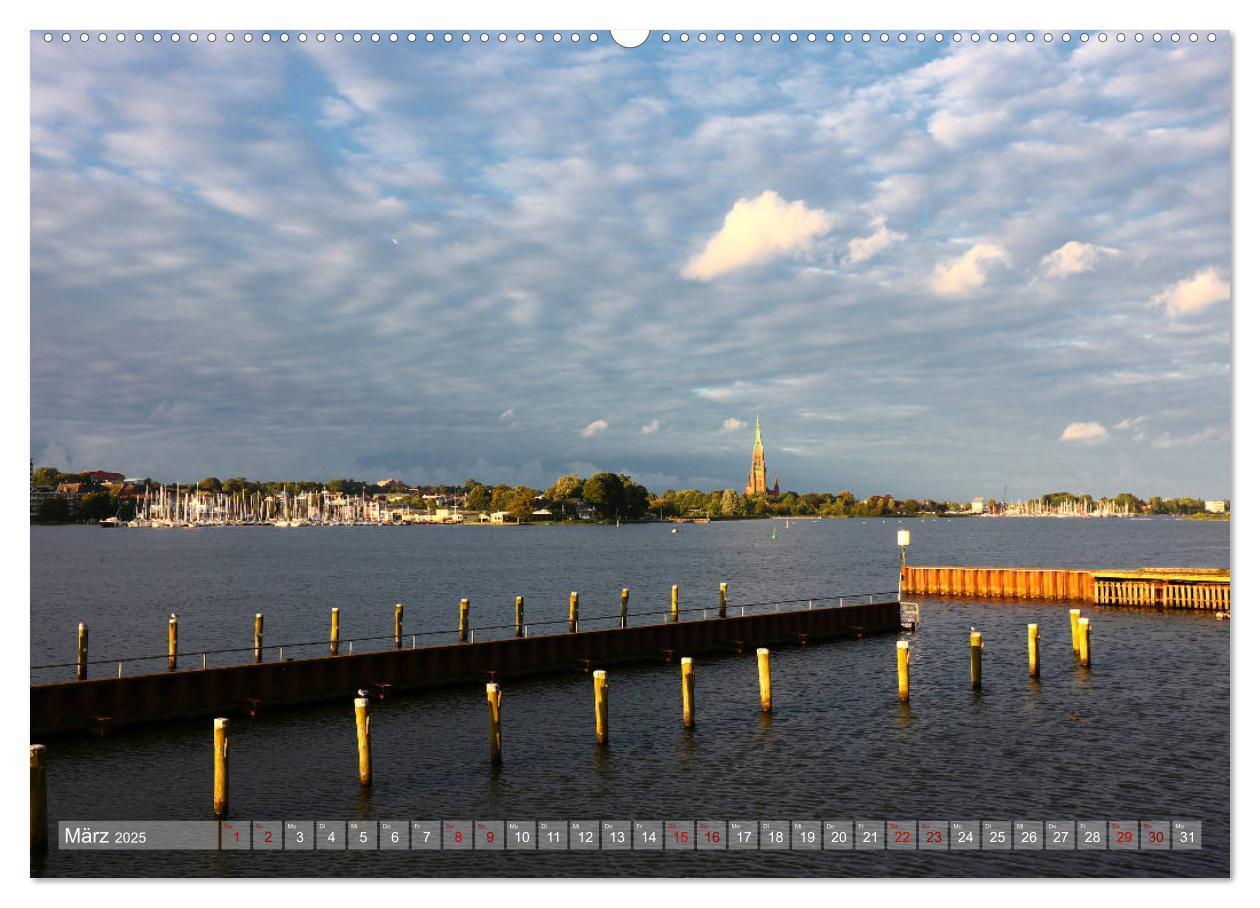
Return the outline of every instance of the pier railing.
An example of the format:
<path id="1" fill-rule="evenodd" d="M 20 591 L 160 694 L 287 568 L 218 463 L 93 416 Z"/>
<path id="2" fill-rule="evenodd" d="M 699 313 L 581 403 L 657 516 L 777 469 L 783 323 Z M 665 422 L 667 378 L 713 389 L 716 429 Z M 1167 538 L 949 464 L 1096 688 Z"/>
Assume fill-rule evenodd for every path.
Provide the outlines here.
<path id="1" fill-rule="evenodd" d="M 31 683 L 51 683 L 73 678 L 123 677 L 163 670 L 182 672 L 261 662 L 282 662 L 294 659 L 438 646 L 590 630 L 603 630 L 692 621 L 722 620 L 720 605 L 654 608 L 597 615 L 579 615 L 574 623 L 567 617 L 522 621 L 519 635 L 516 623 L 410 631 L 400 627 L 393 633 L 353 637 L 340 637 L 216 648 L 180 647 L 160 653 L 31 665 Z M 727 604 L 724 616 L 734 617 L 871 604 L 898 596 L 897 590 L 785 598 Z"/>

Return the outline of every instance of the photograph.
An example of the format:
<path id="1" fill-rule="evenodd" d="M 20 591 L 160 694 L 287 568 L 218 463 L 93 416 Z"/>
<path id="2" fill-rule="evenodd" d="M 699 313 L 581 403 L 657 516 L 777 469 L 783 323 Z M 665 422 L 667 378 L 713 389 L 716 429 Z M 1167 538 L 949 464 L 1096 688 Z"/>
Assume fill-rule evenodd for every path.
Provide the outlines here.
<path id="1" fill-rule="evenodd" d="M 28 320 L 29 437 L 29 563 L 29 710 L 31 895 L 76 896 L 54 881 L 93 879 L 634 879 L 1232 879 L 1231 538 L 1234 491 L 1234 36 L 1229 29 L 569 28 L 30 28 Z"/>

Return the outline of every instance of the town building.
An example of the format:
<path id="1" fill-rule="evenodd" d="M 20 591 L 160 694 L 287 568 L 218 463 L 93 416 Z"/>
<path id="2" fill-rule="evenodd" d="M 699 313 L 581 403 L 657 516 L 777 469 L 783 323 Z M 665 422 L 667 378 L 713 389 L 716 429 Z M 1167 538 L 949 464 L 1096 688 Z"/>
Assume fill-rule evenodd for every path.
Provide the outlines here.
<path id="1" fill-rule="evenodd" d="M 1205 511 L 1209 513 L 1223 514 L 1227 511 L 1228 503 L 1226 500 L 1206 500 L 1204 503 Z"/>

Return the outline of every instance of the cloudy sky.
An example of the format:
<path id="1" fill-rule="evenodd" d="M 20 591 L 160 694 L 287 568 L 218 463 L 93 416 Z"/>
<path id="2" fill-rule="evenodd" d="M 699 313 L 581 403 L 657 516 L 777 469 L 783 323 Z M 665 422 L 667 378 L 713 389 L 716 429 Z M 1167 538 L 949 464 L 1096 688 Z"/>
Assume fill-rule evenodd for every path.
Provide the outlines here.
<path id="1" fill-rule="evenodd" d="M 35 462 L 184 480 L 220 476 L 502 481 L 543 486 L 563 471 L 624 470 L 652 487 L 743 487 L 755 415 L 761 414 L 769 469 L 788 488 L 942 497 L 1020 497 L 1060 488 L 1103 493 L 1230 495 L 1230 54 L 1228 41 L 902 45 L 658 42 L 623 50 L 602 35 L 597 43 L 380 43 L 78 43 L 33 39 L 31 105 L 31 435 Z"/>

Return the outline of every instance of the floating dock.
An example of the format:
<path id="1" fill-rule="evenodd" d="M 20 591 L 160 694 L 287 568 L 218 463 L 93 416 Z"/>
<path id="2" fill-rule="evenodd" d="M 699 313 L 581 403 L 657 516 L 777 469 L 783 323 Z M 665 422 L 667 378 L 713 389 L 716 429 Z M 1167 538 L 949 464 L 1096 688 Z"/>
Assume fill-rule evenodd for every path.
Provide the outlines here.
<path id="1" fill-rule="evenodd" d="M 199 717 L 254 714 L 257 710 L 352 697 L 361 689 L 378 693 L 475 682 L 493 682 L 533 675 L 571 671 L 585 672 L 631 662 L 666 661 L 713 652 L 750 652 L 761 646 L 806 645 L 814 641 L 900 631 L 902 606 L 894 597 L 890 600 L 726 617 L 348 654 L 36 685 L 30 687 L 31 732 L 33 737 Z"/>
<path id="2" fill-rule="evenodd" d="M 1166 608 L 1197 609 L 1225 612 L 1230 610 L 1230 571 L 1223 569 L 1176 568 L 1143 568 L 1135 570 L 1089 570 L 947 566 L 905 566 L 902 570 L 902 591 L 907 594 L 1028 599 Z"/>

